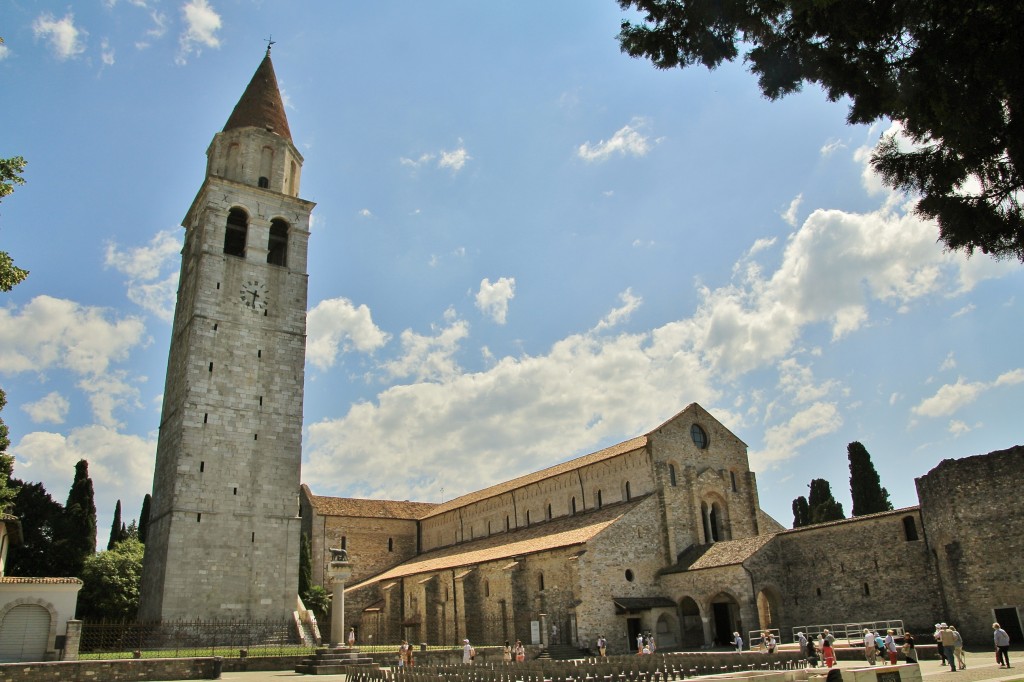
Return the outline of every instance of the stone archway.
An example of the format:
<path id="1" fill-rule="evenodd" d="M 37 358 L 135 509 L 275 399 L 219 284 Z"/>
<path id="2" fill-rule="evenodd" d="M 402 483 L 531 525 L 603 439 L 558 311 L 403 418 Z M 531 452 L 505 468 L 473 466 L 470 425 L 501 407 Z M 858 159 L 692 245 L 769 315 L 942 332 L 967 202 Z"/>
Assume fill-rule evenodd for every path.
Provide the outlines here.
<path id="1" fill-rule="evenodd" d="M 696 601 L 689 597 L 685 597 L 679 602 L 680 625 L 680 647 L 684 649 L 699 649 L 705 645 L 703 625 L 700 609 Z"/>
<path id="2" fill-rule="evenodd" d="M 772 587 L 764 587 L 757 595 L 756 599 L 759 629 L 763 630 L 776 629 L 780 629 L 781 615 L 780 610 L 781 598 L 778 590 Z"/>
<path id="3" fill-rule="evenodd" d="M 657 646 L 664 649 L 673 649 L 679 647 L 680 635 L 679 622 L 674 613 L 664 612 L 657 616 L 655 627 L 655 635 Z"/>
<path id="4" fill-rule="evenodd" d="M 710 600 L 711 632 L 712 640 L 716 645 L 725 646 L 733 642 L 733 632 L 743 632 L 743 626 L 740 616 L 740 609 L 737 600 L 731 595 L 725 592 L 720 592 Z"/>

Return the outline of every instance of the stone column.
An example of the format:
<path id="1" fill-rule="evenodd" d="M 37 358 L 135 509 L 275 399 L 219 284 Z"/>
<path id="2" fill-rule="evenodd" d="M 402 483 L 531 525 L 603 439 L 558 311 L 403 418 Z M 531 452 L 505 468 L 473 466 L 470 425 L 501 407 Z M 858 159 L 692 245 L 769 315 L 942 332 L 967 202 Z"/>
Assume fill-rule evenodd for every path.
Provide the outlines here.
<path id="1" fill-rule="evenodd" d="M 345 584 L 352 572 L 351 562 L 347 560 L 347 555 L 344 560 L 332 560 L 328 565 L 328 574 L 333 591 L 331 607 L 332 611 L 330 646 L 335 647 L 346 646 L 345 615 L 345 605 L 344 592 Z"/>

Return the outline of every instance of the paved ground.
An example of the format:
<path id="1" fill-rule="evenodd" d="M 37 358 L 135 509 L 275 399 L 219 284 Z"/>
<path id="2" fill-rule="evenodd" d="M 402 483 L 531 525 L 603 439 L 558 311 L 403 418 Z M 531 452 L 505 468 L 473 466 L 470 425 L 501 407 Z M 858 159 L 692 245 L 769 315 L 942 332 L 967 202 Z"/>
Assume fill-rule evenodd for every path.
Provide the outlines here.
<path id="1" fill-rule="evenodd" d="M 939 661 L 926 661 L 921 664 L 922 676 L 929 682 L 1005 682 L 1024 680 L 1024 653 L 1013 651 L 1009 654 L 1014 667 L 1008 670 L 999 668 L 995 662 L 994 651 L 966 653 L 967 670 L 952 673 L 947 666 L 942 666 Z M 304 678 L 315 680 L 344 680 L 345 675 L 330 675 L 308 676 L 289 671 L 274 671 L 272 672 L 246 672 L 224 673 L 221 679 L 234 682 L 279 682 L 286 679 L 294 680 Z M 858 661 L 841 661 L 840 668 L 863 667 L 862 663 Z"/>

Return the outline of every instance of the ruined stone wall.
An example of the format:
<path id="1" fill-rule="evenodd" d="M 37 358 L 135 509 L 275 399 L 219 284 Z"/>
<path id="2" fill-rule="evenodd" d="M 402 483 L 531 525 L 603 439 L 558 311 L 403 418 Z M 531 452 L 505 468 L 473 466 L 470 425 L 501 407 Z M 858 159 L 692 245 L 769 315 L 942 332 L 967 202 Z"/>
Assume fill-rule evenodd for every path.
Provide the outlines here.
<path id="1" fill-rule="evenodd" d="M 1019 623 L 1024 615 L 1024 569 L 1019 558 L 1024 552 L 1024 497 L 1019 493 L 1024 465 L 1024 445 L 1005 450 L 954 460 L 945 460 L 925 475 L 916 480 L 927 542 L 943 587 L 943 610 L 936 615 L 936 619 L 955 624 L 969 643 L 992 645 L 991 623 L 1015 613 Z"/>

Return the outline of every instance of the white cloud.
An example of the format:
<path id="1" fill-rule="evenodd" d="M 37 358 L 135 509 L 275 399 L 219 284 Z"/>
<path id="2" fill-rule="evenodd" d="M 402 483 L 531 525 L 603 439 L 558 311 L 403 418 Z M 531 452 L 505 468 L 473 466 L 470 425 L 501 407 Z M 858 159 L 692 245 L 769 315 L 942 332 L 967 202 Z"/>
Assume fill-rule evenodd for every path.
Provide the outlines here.
<path id="1" fill-rule="evenodd" d="M 192 53 L 200 54 L 202 47 L 219 48 L 220 41 L 216 34 L 222 28 L 222 21 L 220 16 L 206 0 L 190 0 L 183 5 L 182 10 L 186 27 L 179 38 L 179 52 L 176 58 L 177 63 L 184 64 Z"/>
<path id="2" fill-rule="evenodd" d="M 404 157 L 400 157 L 400 162 L 403 166 L 407 166 L 412 168 L 417 169 L 430 162 L 435 158 L 435 154 L 425 153 L 415 159 Z"/>
<path id="3" fill-rule="evenodd" d="M 37 401 L 22 405 L 22 409 L 27 413 L 34 423 L 48 423 L 59 424 L 63 423 L 70 408 L 70 402 L 58 392 L 54 391 Z"/>
<path id="4" fill-rule="evenodd" d="M 475 304 L 477 308 L 490 317 L 497 323 L 502 325 L 506 323 L 509 301 L 515 296 L 515 278 L 501 277 L 492 284 L 488 278 L 484 278 L 475 297 Z"/>
<path id="5" fill-rule="evenodd" d="M 782 216 L 785 222 L 791 226 L 795 227 L 797 224 L 797 215 L 799 208 L 803 201 L 803 194 L 801 193 L 796 196 L 790 203 L 785 212 L 783 212 Z"/>
<path id="6" fill-rule="evenodd" d="M 940 365 L 939 369 L 942 371 L 953 369 L 957 366 L 955 355 L 951 350 L 946 357 Z"/>
<path id="7" fill-rule="evenodd" d="M 843 422 L 835 403 L 817 402 L 796 414 L 786 422 L 766 429 L 763 440 L 764 448 L 758 451 L 752 451 L 749 456 L 751 467 L 754 471 L 761 471 L 794 456 L 800 447 L 815 439 L 832 433 L 839 429 Z"/>
<path id="8" fill-rule="evenodd" d="M 977 424 L 973 427 L 960 420 L 950 420 L 949 424 L 947 428 L 948 432 L 955 437 L 958 437 L 967 433 L 982 425 L 981 424 Z"/>
<path id="9" fill-rule="evenodd" d="M 374 217 L 373 213 L 367 208 L 362 208 L 358 213 L 359 216 L 365 218 L 370 218 Z"/>
<path id="10" fill-rule="evenodd" d="M 833 138 L 827 141 L 820 149 L 820 155 L 823 157 L 827 157 L 840 150 L 846 148 L 846 144 L 840 140 Z"/>
<path id="11" fill-rule="evenodd" d="M 580 145 L 577 150 L 577 157 L 589 162 L 604 161 L 616 154 L 624 156 L 629 155 L 637 157 L 643 157 L 650 151 L 651 145 L 648 137 L 642 134 L 638 129 L 646 127 L 646 121 L 641 118 L 637 118 L 617 131 L 610 139 L 601 141 L 593 145 L 589 141 Z"/>
<path id="12" fill-rule="evenodd" d="M 11 53 L 9 48 L 4 44 L 0 42 L 0 61 L 7 59 Z"/>
<path id="13" fill-rule="evenodd" d="M 438 167 L 450 169 L 454 172 L 460 171 L 471 158 L 464 146 L 462 146 L 460 139 L 460 145 L 457 149 L 449 151 L 447 150 L 442 150 L 438 162 Z"/>
<path id="14" fill-rule="evenodd" d="M 989 383 L 983 382 L 966 382 L 961 378 L 954 384 L 946 384 L 940 387 L 933 396 L 925 399 L 911 410 L 915 414 L 927 417 L 938 417 L 951 415 L 961 408 L 973 402 L 983 393 L 993 388 L 1013 385 L 1024 383 L 1024 369 L 1019 368 L 1001 374 L 995 381 Z"/>
<path id="15" fill-rule="evenodd" d="M 104 266 L 128 276 L 127 295 L 131 301 L 165 321 L 172 320 L 179 275 L 178 267 L 181 242 L 177 229 L 157 232 L 146 246 L 130 248 L 123 251 L 113 241 L 106 245 Z"/>
<path id="16" fill-rule="evenodd" d="M 370 353 L 385 345 L 391 337 L 373 323 L 371 312 L 366 305 L 356 306 L 346 298 L 324 299 L 307 313 L 307 329 L 306 360 L 319 369 L 325 370 L 333 366 L 340 354 L 354 350 L 364 353 Z"/>
<path id="17" fill-rule="evenodd" d="M 108 319 L 109 311 L 99 308 L 82 306 L 72 301 L 45 296 L 36 296 L 19 311 L 15 308 L 0 308 L 0 372 L 13 373 L 29 371 L 40 372 L 55 368 L 67 369 L 79 375 L 95 377 L 108 370 L 110 364 L 126 359 L 130 350 L 144 341 L 144 324 L 137 318 Z"/>
<path id="18" fill-rule="evenodd" d="M 36 38 L 47 41 L 55 56 L 62 61 L 75 57 L 84 52 L 85 48 L 84 40 L 88 33 L 74 25 L 74 15 L 70 12 L 58 20 L 50 13 L 42 13 L 33 23 L 33 31 Z"/>
<path id="19" fill-rule="evenodd" d="M 115 417 L 115 410 L 136 409 L 141 407 L 139 390 L 132 382 L 127 373 L 122 370 L 104 372 L 103 374 L 83 378 L 77 383 L 77 387 L 88 395 L 94 419 L 100 425 L 113 429 L 123 428 L 123 423 Z"/>
<path id="20" fill-rule="evenodd" d="M 111 66 L 115 63 L 114 53 L 115 53 L 114 49 L 110 46 L 109 40 L 106 38 L 101 39 L 101 60 L 104 65 Z"/>
<path id="21" fill-rule="evenodd" d="M 403 354 L 399 359 L 388 362 L 385 367 L 392 377 L 401 378 L 411 377 L 416 381 L 442 381 L 451 379 L 459 374 L 460 368 L 453 357 L 460 348 L 460 342 L 468 337 L 468 324 L 461 320 L 455 320 L 447 327 L 441 329 L 433 336 L 420 335 L 410 330 L 402 331 L 401 339 Z"/>
<path id="22" fill-rule="evenodd" d="M 600 331 L 613 328 L 622 322 L 627 321 L 631 315 L 643 302 L 642 298 L 634 295 L 631 289 L 627 288 L 624 292 L 620 293 L 619 298 L 623 305 L 610 311 L 607 315 L 598 322 L 594 329 L 596 331 Z"/>

